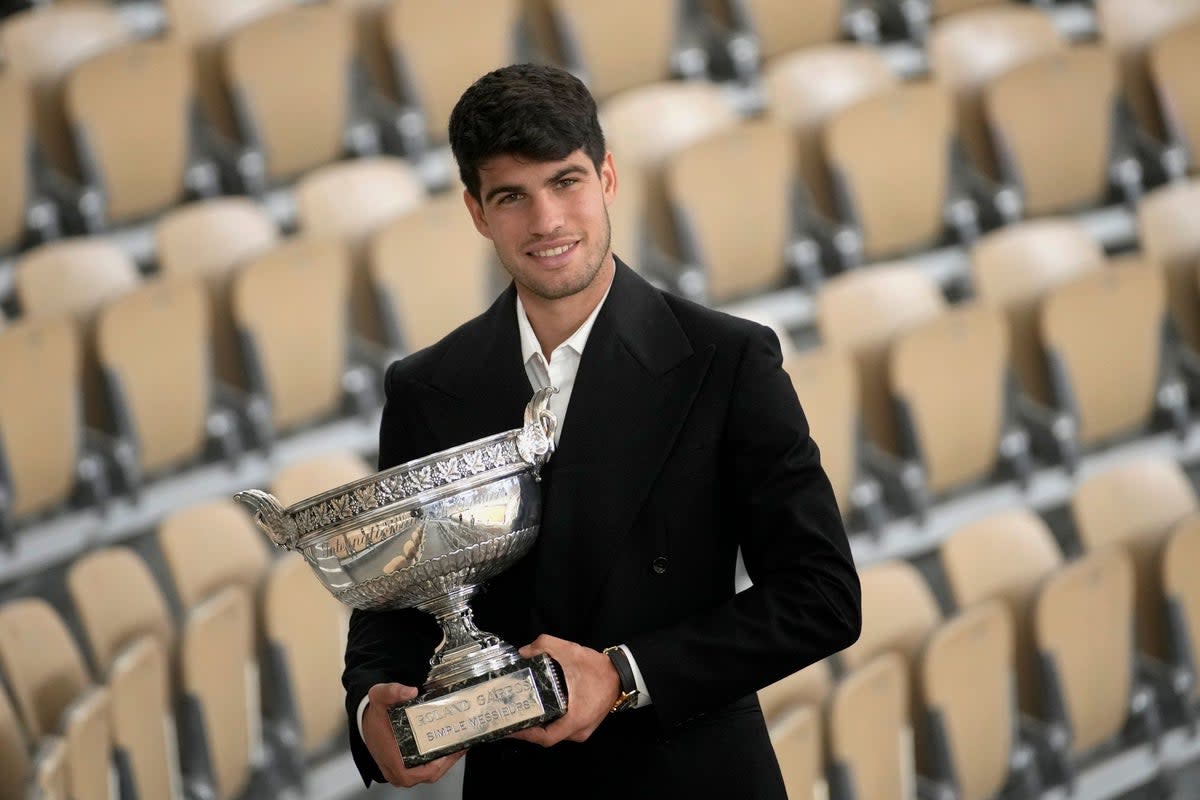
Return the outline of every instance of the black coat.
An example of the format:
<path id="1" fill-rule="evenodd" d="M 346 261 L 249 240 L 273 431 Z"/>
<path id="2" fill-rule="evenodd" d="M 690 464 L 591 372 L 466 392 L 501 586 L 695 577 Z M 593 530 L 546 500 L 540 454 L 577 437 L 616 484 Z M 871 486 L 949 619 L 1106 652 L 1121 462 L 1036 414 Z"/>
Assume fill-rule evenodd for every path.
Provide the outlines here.
<path id="1" fill-rule="evenodd" d="M 836 502 L 782 360 L 778 340 L 767 328 L 659 292 L 618 260 L 614 281 L 585 346 L 557 451 L 544 470 L 542 526 L 535 549 L 473 601 L 477 624 L 520 648 L 543 632 L 598 649 L 624 642 L 634 655 L 653 702 L 645 708 L 608 716 L 586 744 L 563 743 L 548 750 L 512 739 L 476 747 L 466 756 L 466 797 L 507 796 L 509 790 L 570 785 L 569 797 L 784 797 L 782 784 L 755 695 L 756 690 L 852 644 L 860 629 L 860 588 Z M 532 390 L 523 367 L 513 288 L 509 287 L 490 308 L 434 345 L 390 366 L 378 457 L 381 469 L 518 426 Z M 365 780 L 383 780 L 356 730 L 356 709 L 370 687 L 379 681 L 421 685 L 440 632 L 432 617 L 412 609 L 390 612 L 353 612 L 344 673 L 353 754 Z M 735 595 L 735 561 L 739 546 L 753 587 Z"/>

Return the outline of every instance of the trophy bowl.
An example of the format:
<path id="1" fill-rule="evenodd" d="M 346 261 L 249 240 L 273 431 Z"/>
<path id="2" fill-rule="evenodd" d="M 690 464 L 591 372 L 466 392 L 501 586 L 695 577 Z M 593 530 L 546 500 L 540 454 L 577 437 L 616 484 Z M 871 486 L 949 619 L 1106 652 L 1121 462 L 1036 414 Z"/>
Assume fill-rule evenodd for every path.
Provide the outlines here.
<path id="1" fill-rule="evenodd" d="M 556 666 L 547 655 L 523 660 L 512 645 L 476 627 L 469 602 L 485 583 L 522 558 L 536 542 L 541 516 L 540 470 L 552 454 L 556 419 L 547 406 L 553 387 L 538 391 L 526 407 L 522 427 L 426 456 L 284 507 L 270 494 L 256 490 L 241 491 L 234 498 L 254 508 L 255 521 L 276 546 L 301 553 L 325 588 L 342 603 L 364 611 L 415 607 L 435 616 L 443 631 L 420 696 L 389 710 L 393 731 L 407 766 L 415 766 L 469 746 L 558 718 L 566 711 L 566 695 Z"/>

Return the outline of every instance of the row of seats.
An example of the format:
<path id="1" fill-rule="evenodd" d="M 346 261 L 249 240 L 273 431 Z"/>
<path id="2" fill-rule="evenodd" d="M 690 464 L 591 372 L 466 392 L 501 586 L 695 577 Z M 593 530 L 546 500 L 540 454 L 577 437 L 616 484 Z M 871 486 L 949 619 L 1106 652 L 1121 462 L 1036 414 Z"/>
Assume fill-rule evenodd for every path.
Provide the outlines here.
<path id="1" fill-rule="evenodd" d="M 345 713 L 339 681 L 348 614 L 315 579 L 302 557 L 291 553 L 272 560 L 263 536 L 240 507 L 227 500 L 180 509 L 162 522 L 144 554 L 121 546 L 97 549 L 72 562 L 63 579 L 66 599 L 59 608 L 40 596 L 21 596 L 0 605 L 0 677 L 7 692 L 0 690 L 0 800 L 25 800 L 30 797 L 114 800 L 118 797 L 163 798 L 274 798 L 285 787 L 303 788 L 306 771 L 345 751 Z M 300 463 L 277 474 L 270 489 L 288 504 L 371 473 L 369 466 L 354 455 Z M 31 783 L 44 793 L 30 794 Z"/>
<path id="2" fill-rule="evenodd" d="M 939 562 L 955 612 L 946 618 L 926 579 L 906 561 L 885 562 L 862 569 L 863 631 L 856 645 L 759 692 L 792 797 L 812 796 L 814 785 L 828 779 L 834 798 L 909 797 L 915 774 L 952 789 L 954 797 L 987 799 L 1006 789 L 1015 797 L 1032 797 L 1048 786 L 1073 783 L 1079 770 L 1124 746 L 1153 739 L 1169 727 L 1200 719 L 1200 692 L 1194 679 L 1200 656 L 1200 597 L 1194 577 L 1200 566 L 1200 505 L 1189 479 L 1173 463 L 1150 460 L 1131 462 L 1081 481 L 1069 509 L 1082 554 L 1069 561 L 1045 521 L 1023 508 L 984 517 L 954 533 L 941 547 Z"/>

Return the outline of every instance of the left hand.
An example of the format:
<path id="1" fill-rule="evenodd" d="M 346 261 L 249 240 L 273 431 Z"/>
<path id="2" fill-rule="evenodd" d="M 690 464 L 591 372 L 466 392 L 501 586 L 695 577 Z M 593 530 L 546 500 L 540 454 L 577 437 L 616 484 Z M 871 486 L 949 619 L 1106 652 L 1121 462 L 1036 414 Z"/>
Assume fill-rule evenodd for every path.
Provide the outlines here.
<path id="1" fill-rule="evenodd" d="M 585 742 L 607 715 L 620 695 L 620 679 L 608 656 L 596 650 L 544 634 L 518 651 L 521 656 L 527 658 L 544 653 L 550 655 L 560 666 L 567 685 L 568 709 L 565 715 L 547 726 L 528 728 L 509 735 L 514 738 L 549 747 L 561 741 Z"/>

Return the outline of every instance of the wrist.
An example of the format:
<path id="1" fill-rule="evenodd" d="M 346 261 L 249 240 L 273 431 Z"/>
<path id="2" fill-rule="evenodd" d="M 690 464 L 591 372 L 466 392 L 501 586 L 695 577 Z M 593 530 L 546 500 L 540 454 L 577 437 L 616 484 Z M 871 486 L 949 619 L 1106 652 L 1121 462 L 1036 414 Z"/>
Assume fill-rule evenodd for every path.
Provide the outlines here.
<path id="1" fill-rule="evenodd" d="M 624 649 L 619 646 L 605 648 L 604 653 L 610 662 L 612 668 L 617 677 L 617 686 L 618 692 L 613 703 L 610 708 L 610 713 L 626 710 L 635 706 L 638 699 L 638 691 L 633 672 Z"/>

